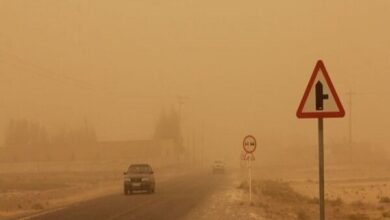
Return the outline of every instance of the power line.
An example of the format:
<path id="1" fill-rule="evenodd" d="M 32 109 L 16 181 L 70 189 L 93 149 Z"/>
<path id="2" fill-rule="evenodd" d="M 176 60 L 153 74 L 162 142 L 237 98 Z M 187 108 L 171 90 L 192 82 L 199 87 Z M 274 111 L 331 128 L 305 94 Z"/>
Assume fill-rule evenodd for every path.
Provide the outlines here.
<path id="1" fill-rule="evenodd" d="M 22 58 L 17 55 L 7 52 L 0 50 L 1 53 L 6 54 L 11 57 L 13 57 L 16 62 L 30 68 L 30 70 L 35 70 L 34 72 L 28 71 L 22 73 L 26 73 L 50 80 L 66 82 L 83 89 L 94 90 L 93 85 L 85 81 L 61 74 L 57 73 L 39 65 L 29 62 Z"/>
<path id="2" fill-rule="evenodd" d="M 137 98 L 133 97 L 130 99 L 122 94 L 117 94 L 113 91 L 108 90 L 107 88 L 99 87 L 90 83 L 86 81 L 58 73 L 40 65 L 29 62 L 17 55 L 5 51 L 0 49 L 0 53 L 5 54 L 14 59 L 7 59 L 13 63 L 20 68 L 20 64 L 28 68 L 28 71 L 22 71 L 22 73 L 28 74 L 36 76 L 53 81 L 62 86 L 66 84 L 86 90 L 91 91 L 98 92 L 101 94 L 105 95 L 119 99 L 122 99 L 127 101 L 131 100 L 140 99 L 145 100 L 145 98 Z M 184 101 L 189 98 L 182 96 L 184 97 L 178 97 L 180 108 L 184 103 Z M 146 98 L 149 100 L 153 99 L 154 100 L 160 100 L 160 97 L 153 97 L 151 98 Z M 0 59 L 0 64 L 2 61 Z"/>

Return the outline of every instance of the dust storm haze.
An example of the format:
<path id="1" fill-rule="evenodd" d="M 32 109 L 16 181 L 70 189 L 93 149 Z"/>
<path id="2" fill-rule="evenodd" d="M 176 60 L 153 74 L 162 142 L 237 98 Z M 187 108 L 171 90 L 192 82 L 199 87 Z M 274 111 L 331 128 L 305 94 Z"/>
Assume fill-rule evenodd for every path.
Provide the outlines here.
<path id="1" fill-rule="evenodd" d="M 261 140 L 261 146 L 276 148 L 280 145 L 290 145 L 294 143 L 309 144 L 315 142 L 314 123 L 298 121 L 294 115 L 304 89 L 317 59 L 323 59 L 346 106 L 348 99 L 347 92 L 356 92 L 353 127 L 356 141 L 386 145 L 390 122 L 384 116 L 389 109 L 386 101 L 389 97 L 387 66 L 389 55 L 387 45 L 390 33 L 385 27 L 390 20 L 388 1 L 362 2 L 349 1 L 335 2 L 306 1 L 299 4 L 279 1 L 271 3 L 252 1 L 168 1 L 164 2 L 146 1 L 11 1 L 2 0 L 0 4 L 1 16 L 1 60 L 2 128 L 12 118 L 29 118 L 49 126 L 51 131 L 63 127 L 80 125 L 86 117 L 95 127 L 99 140 L 136 139 L 147 139 L 151 137 L 158 117 L 163 109 L 178 108 L 178 96 L 188 97 L 182 106 L 183 136 L 191 136 L 203 128 L 207 134 L 207 150 L 223 153 L 239 147 L 242 137 L 247 133 L 256 134 Z M 348 135 L 348 119 L 329 122 L 327 134 L 336 142 L 346 140 Z"/>
<path id="2" fill-rule="evenodd" d="M 177 0 L 158 1 L 154 0 L 59 0 L 0 0 L 0 146 L 4 153 L 0 158 L 8 163 L 32 162 L 36 159 L 10 153 L 7 140 L 12 122 L 16 124 L 31 123 L 30 127 L 43 126 L 51 149 L 60 135 L 69 134 L 70 139 L 77 136 L 76 131 L 86 129 L 93 141 L 74 143 L 77 149 L 96 147 L 100 151 L 87 160 L 103 159 L 112 145 L 120 147 L 127 142 L 137 146 L 164 145 L 180 145 L 168 159 L 171 163 L 198 160 L 205 165 L 218 158 L 228 161 L 233 166 L 238 166 L 243 137 L 248 134 L 256 135 L 259 143 L 256 155 L 258 166 L 276 166 L 307 165 L 315 169 L 317 162 L 317 133 L 315 120 L 297 120 L 295 113 L 317 60 L 323 60 L 346 110 L 346 118 L 325 120 L 327 160 L 330 164 L 344 165 L 352 152 L 357 163 L 361 159 L 388 161 L 390 154 L 388 150 L 390 119 L 387 114 L 390 110 L 389 64 L 390 58 L 390 0 L 369 1 L 344 0 L 340 1 L 289 1 Z M 159 140 L 166 138 L 164 123 L 164 117 L 176 124 L 176 134 L 169 135 L 167 142 Z M 38 160 L 56 160 L 55 149 Z M 77 152 L 59 160 L 78 160 Z M 68 153 L 74 148 L 69 144 L 58 152 Z M 157 164 L 151 155 L 148 159 Z"/>

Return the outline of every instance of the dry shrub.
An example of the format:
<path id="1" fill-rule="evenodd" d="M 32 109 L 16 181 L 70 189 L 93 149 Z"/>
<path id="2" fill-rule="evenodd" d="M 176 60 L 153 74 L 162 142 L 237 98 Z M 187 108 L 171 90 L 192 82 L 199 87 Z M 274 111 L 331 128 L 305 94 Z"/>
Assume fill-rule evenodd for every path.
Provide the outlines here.
<path id="1" fill-rule="evenodd" d="M 261 208 L 265 208 L 263 209 L 267 210 L 269 209 L 269 205 L 266 203 L 259 202 L 258 206 Z"/>
<path id="2" fill-rule="evenodd" d="M 308 202 L 310 204 L 315 204 L 315 205 L 319 204 L 319 199 L 316 197 L 315 197 L 308 199 L 307 203 Z"/>
<path id="3" fill-rule="evenodd" d="M 242 181 L 238 187 L 236 188 L 241 189 L 249 190 L 249 187 L 248 182 L 244 181 L 243 182 Z"/>
<path id="4" fill-rule="evenodd" d="M 351 203 L 351 207 L 352 206 L 355 208 L 364 208 L 366 205 L 360 200 L 356 200 L 358 201 L 354 201 Z"/>
<path id="5" fill-rule="evenodd" d="M 378 209 L 376 210 L 383 211 L 385 210 L 385 207 L 381 206 L 380 206 L 376 208 Z"/>
<path id="6" fill-rule="evenodd" d="M 385 197 L 381 197 L 380 199 L 380 203 L 390 203 L 390 197 L 386 196 Z"/>
<path id="7" fill-rule="evenodd" d="M 332 206 L 340 206 L 344 204 L 343 200 L 340 198 L 338 198 L 334 200 L 327 200 L 328 203 Z"/>
<path id="8" fill-rule="evenodd" d="M 365 214 L 350 214 L 347 219 L 350 220 L 370 220 L 370 218 Z"/>
<path id="9" fill-rule="evenodd" d="M 44 209 L 44 206 L 40 203 L 35 203 L 34 206 L 33 204 L 31 208 L 35 210 L 40 210 Z"/>
<path id="10" fill-rule="evenodd" d="M 307 179 L 306 182 L 309 183 L 317 183 L 315 181 L 311 179 Z"/>
<path id="11" fill-rule="evenodd" d="M 280 181 L 276 181 L 266 180 L 267 181 L 262 181 L 258 183 L 256 183 L 255 187 L 259 189 L 257 191 L 261 192 L 263 195 L 272 197 L 272 198 L 280 200 L 284 202 L 296 202 L 309 201 L 309 199 L 293 190 L 293 189 L 288 183 Z"/>
<path id="12" fill-rule="evenodd" d="M 390 211 L 386 211 L 388 212 L 383 212 L 382 215 L 384 218 L 390 218 Z"/>
<path id="13" fill-rule="evenodd" d="M 310 219 L 309 215 L 303 210 L 301 210 L 297 212 L 297 219 L 300 220 L 310 220 Z"/>

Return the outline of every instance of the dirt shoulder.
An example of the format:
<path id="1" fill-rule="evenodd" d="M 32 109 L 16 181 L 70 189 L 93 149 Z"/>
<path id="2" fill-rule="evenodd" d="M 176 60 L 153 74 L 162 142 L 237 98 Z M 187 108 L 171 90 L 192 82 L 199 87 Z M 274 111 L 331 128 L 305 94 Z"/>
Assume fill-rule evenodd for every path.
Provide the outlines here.
<path id="1" fill-rule="evenodd" d="M 287 182 L 271 180 L 254 180 L 252 185 L 254 197 L 253 202 L 251 206 L 259 212 L 257 213 L 266 219 L 291 220 L 295 219 L 300 220 L 304 220 L 317 219 L 319 215 L 319 201 L 317 197 L 311 197 L 303 194 L 297 191 Z M 326 213 L 327 219 L 338 220 L 382 220 L 389 219 L 390 207 L 389 202 L 375 203 L 366 202 L 363 200 L 358 200 L 351 202 L 346 202 L 340 197 L 335 198 L 326 198 Z M 249 189 L 247 182 L 244 182 L 237 188 L 245 193 L 248 193 Z"/>
<path id="2" fill-rule="evenodd" d="M 298 182 L 291 182 L 279 180 L 259 179 L 253 179 L 253 193 L 252 202 L 249 201 L 249 190 L 248 183 L 243 175 L 233 174 L 228 177 L 218 176 L 213 176 L 213 178 L 219 178 L 226 183 L 201 204 L 190 212 L 185 220 L 204 220 L 208 219 L 223 220 L 249 219 L 258 220 L 307 220 L 318 219 L 319 213 L 319 199 L 313 196 L 299 192 L 292 186 Z M 327 219 L 338 220 L 385 220 L 390 219 L 390 199 L 380 202 L 367 202 L 359 200 L 351 201 L 346 201 L 341 198 L 327 198 L 326 203 L 326 213 Z M 300 186 L 305 188 L 305 184 L 311 187 L 317 184 L 312 182 L 300 182 Z"/>
<path id="3" fill-rule="evenodd" d="M 63 172 L 58 171 L 54 172 L 28 172 L 6 173 L 0 175 L 0 220 L 6 220 L 18 218 L 22 216 L 27 216 L 58 209 L 76 203 L 116 193 L 122 193 L 123 177 L 123 173 L 116 171 L 81 171 Z M 185 169 L 176 169 L 172 166 L 155 169 L 156 179 L 160 182 L 185 173 Z"/>
<path id="4" fill-rule="evenodd" d="M 0 180 L 1 189 L 0 196 L 0 219 L 8 219 L 20 216 L 39 212 L 64 206 L 72 203 L 94 198 L 112 193 L 118 190 L 120 182 L 120 176 L 107 172 L 58 172 L 54 173 L 18 173 L 12 174 L 10 173 L 1 175 Z"/>

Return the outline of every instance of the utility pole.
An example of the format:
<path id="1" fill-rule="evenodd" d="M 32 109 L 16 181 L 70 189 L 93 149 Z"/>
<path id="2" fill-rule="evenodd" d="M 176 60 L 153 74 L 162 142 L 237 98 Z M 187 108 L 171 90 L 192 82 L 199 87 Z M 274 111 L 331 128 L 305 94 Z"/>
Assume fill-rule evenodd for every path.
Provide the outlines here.
<path id="1" fill-rule="evenodd" d="M 183 105 L 185 104 L 184 99 L 184 97 L 180 96 L 176 97 L 178 98 L 179 114 L 179 120 L 181 124 L 182 118 L 182 105 Z"/>
<path id="2" fill-rule="evenodd" d="M 197 159 L 196 156 L 196 131 L 197 130 L 193 129 L 192 136 L 192 161 L 195 166 L 197 161 L 195 160 Z"/>
<path id="3" fill-rule="evenodd" d="M 347 93 L 347 94 L 349 98 L 349 103 L 348 101 L 349 109 L 349 131 L 348 142 L 350 146 L 352 146 L 353 140 L 353 133 L 352 128 L 353 130 L 352 121 L 352 115 L 353 117 L 352 113 L 353 101 L 353 96 L 357 94 L 356 93 L 351 91 Z"/>
<path id="4" fill-rule="evenodd" d="M 350 151 L 348 155 L 349 155 L 349 163 L 352 164 L 353 160 L 352 154 L 353 150 L 352 147 L 353 149 L 353 123 L 352 117 L 353 117 L 352 111 L 353 105 L 353 96 L 357 94 L 351 91 L 347 93 L 348 97 L 349 115 L 348 119 L 349 119 L 348 137 L 348 141 L 349 149 Z"/>
<path id="5" fill-rule="evenodd" d="M 204 122 L 202 119 L 201 130 L 201 145 L 200 143 L 201 147 L 201 165 L 202 169 L 204 165 L 204 153 L 205 145 L 204 147 L 205 142 L 204 131 Z"/>
<path id="6" fill-rule="evenodd" d="M 188 97 L 184 97 L 184 96 L 179 95 L 177 96 L 177 100 L 179 111 L 179 122 L 181 133 L 182 135 L 183 128 L 183 124 L 182 107 L 185 103 L 186 100 L 188 100 Z M 187 137 L 187 141 L 188 145 L 186 147 L 184 144 L 185 141 L 183 135 L 181 138 L 180 144 L 182 148 L 183 146 L 184 153 L 185 151 L 184 156 L 186 157 L 187 150 L 189 151 L 190 151 L 190 147 L 189 140 L 190 136 Z M 187 148 L 189 149 L 186 150 L 186 148 Z"/>

